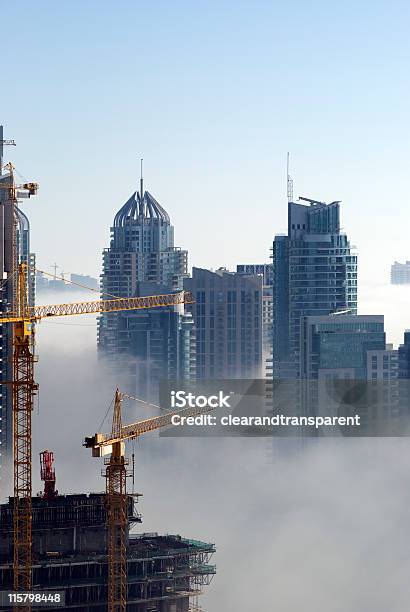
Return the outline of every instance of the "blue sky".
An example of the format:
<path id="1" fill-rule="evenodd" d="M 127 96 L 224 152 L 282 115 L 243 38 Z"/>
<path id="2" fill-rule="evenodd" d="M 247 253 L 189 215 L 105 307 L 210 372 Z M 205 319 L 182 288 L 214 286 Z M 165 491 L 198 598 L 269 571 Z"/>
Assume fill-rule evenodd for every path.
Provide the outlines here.
<path id="1" fill-rule="evenodd" d="M 144 157 L 145 186 L 169 212 L 175 226 L 176 244 L 189 250 L 191 264 L 204 267 L 233 266 L 244 261 L 268 261 L 272 237 L 286 228 L 286 153 L 289 149 L 296 194 L 327 200 L 342 199 L 342 224 L 359 250 L 361 282 L 385 280 L 392 259 L 410 257 L 407 234 L 410 220 L 407 179 L 409 154 L 409 5 L 405 2 L 207 2 L 84 2 L 18 1 L 3 7 L 1 50 L 0 121 L 4 124 L 6 137 L 15 138 L 19 147 L 7 152 L 23 176 L 40 182 L 40 196 L 23 205 L 32 220 L 32 241 L 40 266 L 50 270 L 54 260 L 66 271 L 99 274 L 102 248 L 108 246 L 109 228 L 114 214 L 137 185 L 140 157 Z"/>

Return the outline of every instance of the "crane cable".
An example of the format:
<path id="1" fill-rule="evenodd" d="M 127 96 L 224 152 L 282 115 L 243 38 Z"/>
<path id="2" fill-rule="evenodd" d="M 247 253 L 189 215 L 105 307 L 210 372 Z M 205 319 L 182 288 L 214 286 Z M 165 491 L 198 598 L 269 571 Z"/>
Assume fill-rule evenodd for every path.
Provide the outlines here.
<path id="1" fill-rule="evenodd" d="M 15 277 L 17 277 L 17 270 L 14 271 L 14 272 L 0 283 L 0 291 L 7 283 L 7 282 L 11 280 Z"/>
<path id="2" fill-rule="evenodd" d="M 105 295 L 111 297 L 115 299 L 122 299 L 117 296 L 105 292 L 101 293 L 99 289 L 95 289 L 79 283 L 75 282 L 71 280 L 65 279 L 62 276 L 61 279 L 58 279 L 63 281 L 64 282 L 72 284 L 82 288 L 85 289 L 98 293 L 100 295 Z M 35 271 L 50 277 L 57 281 L 57 276 L 46 272 L 37 268 L 36 267 Z"/>
<path id="3" fill-rule="evenodd" d="M 114 397 L 111 401 L 109 406 L 101 423 L 99 427 L 98 428 L 99 431 L 102 430 L 104 423 L 113 406 L 114 402 Z"/>
<path id="4" fill-rule="evenodd" d="M 141 399 L 130 395 L 125 393 L 121 393 L 124 398 L 130 399 L 149 406 L 156 408 L 160 410 L 165 410 L 164 408 L 158 405 L 156 405 L 152 403 Z"/>

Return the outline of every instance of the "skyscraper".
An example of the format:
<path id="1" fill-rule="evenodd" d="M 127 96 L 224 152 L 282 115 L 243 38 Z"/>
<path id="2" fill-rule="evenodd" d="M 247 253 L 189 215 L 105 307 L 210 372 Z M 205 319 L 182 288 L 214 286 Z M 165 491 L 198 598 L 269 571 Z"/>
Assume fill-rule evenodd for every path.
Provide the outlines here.
<path id="1" fill-rule="evenodd" d="M 262 276 L 263 282 L 262 311 L 262 334 L 263 358 L 265 359 L 271 356 L 272 352 L 272 334 L 273 312 L 273 269 L 272 264 L 237 264 L 237 274 L 250 275 L 258 274 Z"/>
<path id="2" fill-rule="evenodd" d="M 150 193 L 144 190 L 142 178 L 141 181 L 140 193 L 135 192 L 115 215 L 111 233 L 110 247 L 103 250 L 103 271 L 101 277 L 101 290 L 103 294 L 111 294 L 121 297 L 135 296 L 138 282 L 145 281 L 164 285 L 170 288 L 177 289 L 182 289 L 182 279 L 187 273 L 187 251 L 174 246 L 174 229 L 171 224 L 169 215 Z"/>
<path id="3" fill-rule="evenodd" d="M 144 192 L 142 178 L 140 192 L 134 193 L 116 214 L 112 228 L 110 245 L 103 253 L 103 269 L 101 277 L 101 292 L 103 297 L 112 296 L 127 297 L 168 293 L 182 289 L 183 279 L 187 274 L 187 251 L 174 247 L 174 230 L 168 214 L 149 192 Z M 191 355 L 186 355 L 184 351 L 195 351 L 195 337 L 191 316 L 185 315 L 182 308 L 171 308 L 132 312 L 105 314 L 100 316 L 98 326 L 98 345 L 100 354 L 113 359 L 130 378 L 130 387 L 136 394 L 152 401 L 157 399 L 159 380 L 188 371 L 185 364 L 190 362 Z M 189 342 L 181 340 L 189 334 Z M 194 377 L 194 368 L 190 368 L 190 375 Z"/>
<path id="4" fill-rule="evenodd" d="M 191 278 L 187 278 L 184 282 L 185 289 L 193 294 L 195 301 L 189 308 L 193 314 L 196 330 L 196 373 L 198 379 L 249 378 L 257 378 L 261 377 L 262 353 L 262 275 L 244 275 L 230 272 L 223 268 L 213 272 L 205 269 L 193 268 Z"/>
<path id="5" fill-rule="evenodd" d="M 357 259 L 347 238 L 340 228 L 340 203 L 336 201 L 329 204 L 305 198 L 299 198 L 308 204 L 288 202 L 288 233 L 284 235 L 276 235 L 273 245 L 273 378 L 299 377 L 299 367 L 301 322 L 301 317 L 326 315 L 336 311 L 347 310 L 354 315 L 357 310 Z"/>

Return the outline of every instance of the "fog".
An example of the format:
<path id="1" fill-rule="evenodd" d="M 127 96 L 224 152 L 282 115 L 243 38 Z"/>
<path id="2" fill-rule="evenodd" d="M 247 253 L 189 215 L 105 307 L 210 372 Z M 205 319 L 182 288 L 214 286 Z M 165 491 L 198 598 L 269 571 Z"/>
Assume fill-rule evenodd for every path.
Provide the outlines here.
<path id="1" fill-rule="evenodd" d="M 358 295 L 358 314 L 384 314 L 385 318 L 385 326 L 387 342 L 394 344 L 395 348 L 403 341 L 403 333 L 405 329 L 410 328 L 410 285 L 393 285 L 381 283 L 363 283 L 359 286 Z"/>
<path id="2" fill-rule="evenodd" d="M 144 493 L 138 506 L 144 520 L 136 531 L 171 533 L 216 543 L 217 575 L 200 600 L 206 612 L 248 612 L 254 610 L 321 612 L 408 612 L 408 576 L 410 572 L 409 521 L 410 489 L 407 485 L 410 471 L 410 439 L 337 439 L 312 441 L 302 450 L 297 450 L 291 441 L 262 438 L 162 438 L 152 432 L 128 447 L 128 455 L 135 449 L 136 465 L 135 490 Z M 101 476 L 102 460 L 92 458 L 90 452 L 82 447 L 82 439 L 98 430 L 120 380 L 102 362 L 97 362 L 95 316 L 84 316 L 43 322 L 37 326 L 37 350 L 40 355 L 35 374 L 40 384 L 39 402 L 33 417 L 34 491 L 41 489 L 38 471 L 38 452 L 47 448 L 54 450 L 58 490 L 62 493 L 104 490 L 105 482 Z M 388 339 L 398 342 L 406 325 L 408 288 L 373 286 L 363 298 L 362 312 L 387 313 Z M 127 421 L 148 416 L 154 412 L 133 404 L 125 405 Z M 103 431 L 110 429 L 110 414 L 104 422 Z M 59 296 L 51 301 L 66 301 L 66 297 Z"/>

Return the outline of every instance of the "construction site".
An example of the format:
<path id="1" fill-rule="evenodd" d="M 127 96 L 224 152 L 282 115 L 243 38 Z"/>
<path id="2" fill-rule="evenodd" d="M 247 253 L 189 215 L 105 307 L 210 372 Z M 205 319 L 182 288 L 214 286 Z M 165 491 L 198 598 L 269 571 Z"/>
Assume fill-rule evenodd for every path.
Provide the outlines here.
<path id="1" fill-rule="evenodd" d="M 58 495 L 49 500 L 42 497 L 33 497 L 33 550 L 33 591 L 65 591 L 65 609 L 81 611 L 106 611 L 108 603 L 107 520 L 105 494 L 83 494 L 79 495 Z M 215 550 L 214 545 L 186 539 L 176 535 L 159 535 L 155 533 L 130 535 L 129 530 L 133 525 L 141 523 L 141 517 L 136 510 L 135 498 L 129 494 L 127 498 L 127 528 L 126 533 L 128 586 L 127 609 L 137 612 L 186 612 L 201 609 L 196 602 L 205 585 L 210 583 L 216 568 L 208 563 Z M 1 505 L 0 524 L 0 536 L 2 543 L 0 561 L 0 581 L 3 590 L 13 589 L 13 569 L 10 561 L 13 557 L 13 497 L 8 504 Z"/>
<path id="2" fill-rule="evenodd" d="M 139 526 L 143 519 L 136 509 L 139 495 L 127 492 L 127 478 L 131 476 L 125 443 L 149 432 L 170 426 L 173 413 L 167 412 L 142 421 L 124 425 L 122 421 L 121 405 L 124 398 L 141 401 L 116 390 L 112 407 L 112 427 L 109 433 L 97 433 L 83 439 L 83 446 L 90 449 L 93 457 L 104 457 L 105 492 L 61 495 L 57 492 L 53 452 L 48 450 L 40 453 L 40 473 L 44 486 L 43 492 L 35 496 L 32 489 L 32 419 L 34 400 L 38 392 L 35 374 L 35 324 L 47 317 L 60 317 L 182 306 L 193 301 L 191 294 L 179 290 L 169 294 L 139 297 L 118 297 L 108 294 L 94 301 L 35 306 L 35 258 L 30 249 L 30 228 L 28 218 L 19 208 L 20 200 L 37 195 L 39 185 L 31 181 L 16 185 L 14 164 L 3 164 L 3 146 L 15 146 L 15 141 L 3 139 L 3 127 L 0 126 L 0 371 L 0 406 L 1 476 L 3 500 L 5 481 L 13 481 L 13 495 L 0 506 L 0 579 L 3 591 L 18 593 L 63 593 L 64 601 L 63 609 L 118 612 L 200 612 L 198 597 L 215 575 L 215 566 L 209 563 L 216 547 L 212 544 L 184 538 L 179 535 L 144 534 Z M 62 609 L 61 605 L 10 602 L 9 610 Z M 179 412 L 188 415 L 198 414 L 199 408 Z M 74 453 L 82 441 L 72 440 Z"/>

